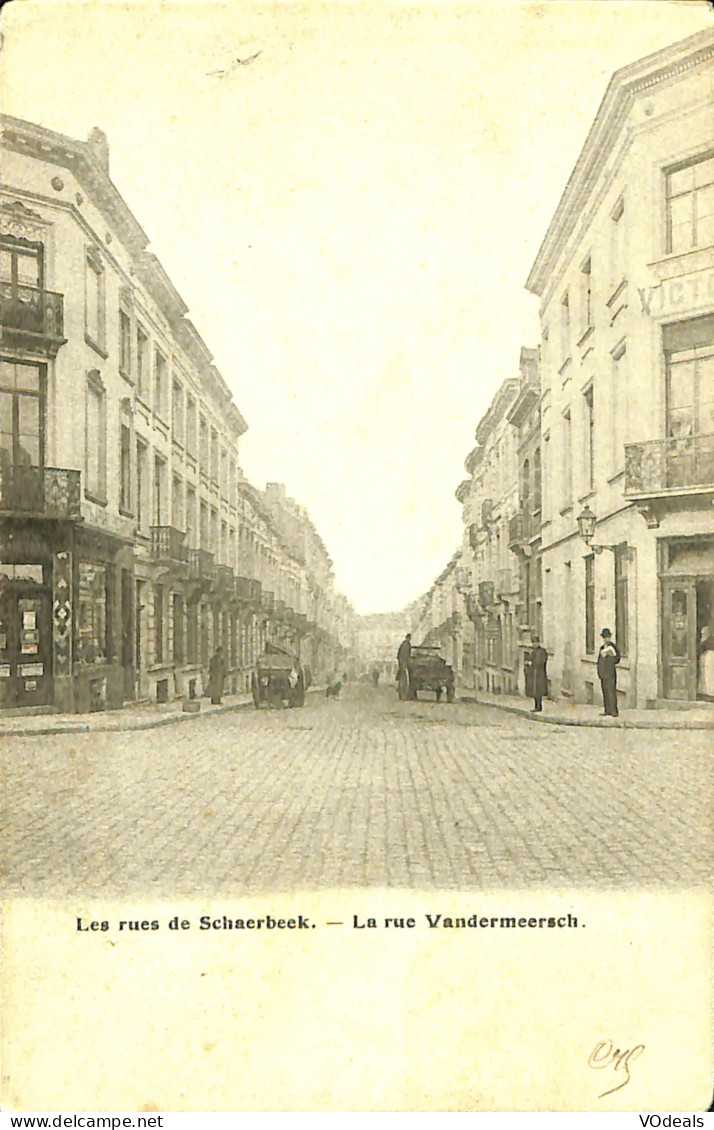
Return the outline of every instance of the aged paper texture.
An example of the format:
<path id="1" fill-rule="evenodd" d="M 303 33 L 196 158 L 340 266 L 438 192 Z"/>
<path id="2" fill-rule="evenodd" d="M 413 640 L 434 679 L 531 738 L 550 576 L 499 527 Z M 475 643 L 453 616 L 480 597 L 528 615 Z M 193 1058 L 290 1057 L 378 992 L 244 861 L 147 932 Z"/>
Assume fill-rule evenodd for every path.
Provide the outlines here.
<path id="1" fill-rule="evenodd" d="M 711 702 L 714 263 L 712 106 L 714 45 L 710 4 L 640 0 L 434 4 L 16 0 L 2 9 L 3 223 L 0 582 L 2 838 L 1 1097 L 3 1111 L 704 1111 L 712 1095 Z M 480 477 L 500 442 L 516 470 L 501 503 Z M 533 680 L 538 630 L 548 650 L 541 691 Z M 395 653 L 410 628 L 413 651 Z"/>

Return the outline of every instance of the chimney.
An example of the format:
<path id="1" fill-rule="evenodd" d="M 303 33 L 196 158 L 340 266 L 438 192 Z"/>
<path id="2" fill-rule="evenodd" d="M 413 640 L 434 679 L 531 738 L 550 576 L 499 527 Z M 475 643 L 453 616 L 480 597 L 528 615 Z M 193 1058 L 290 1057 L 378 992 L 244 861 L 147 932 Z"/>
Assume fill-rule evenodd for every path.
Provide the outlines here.
<path id="1" fill-rule="evenodd" d="M 97 127 L 93 127 L 88 137 L 88 144 L 93 155 L 105 172 L 109 173 L 109 145 L 106 133 Z"/>

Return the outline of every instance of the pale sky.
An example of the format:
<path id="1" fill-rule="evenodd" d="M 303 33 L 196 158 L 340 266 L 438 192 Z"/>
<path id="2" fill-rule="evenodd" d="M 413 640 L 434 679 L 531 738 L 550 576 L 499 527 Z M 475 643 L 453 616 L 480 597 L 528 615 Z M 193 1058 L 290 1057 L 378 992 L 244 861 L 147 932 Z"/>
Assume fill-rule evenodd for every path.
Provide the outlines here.
<path id="1" fill-rule="evenodd" d="M 258 487 L 277 479 L 308 508 L 335 564 L 337 584 L 361 613 L 399 608 L 427 589 L 461 540 L 461 509 L 454 496 L 477 423 L 503 379 L 516 375 L 520 346 L 538 344 L 537 300 L 525 292 L 524 281 L 613 71 L 711 23 L 709 4 L 679 0 L 481 0 L 466 4 L 328 3 L 82 2 L 20 0 L 4 8 L 3 111 L 82 139 L 97 124 L 108 134 L 112 178 L 147 234 L 250 425 L 241 442 L 243 470 Z"/>

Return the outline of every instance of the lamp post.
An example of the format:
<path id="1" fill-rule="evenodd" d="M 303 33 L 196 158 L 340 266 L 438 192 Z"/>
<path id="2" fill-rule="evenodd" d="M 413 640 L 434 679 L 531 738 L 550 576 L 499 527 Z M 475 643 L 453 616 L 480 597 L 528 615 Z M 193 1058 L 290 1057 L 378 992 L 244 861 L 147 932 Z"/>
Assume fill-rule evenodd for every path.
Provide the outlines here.
<path id="1" fill-rule="evenodd" d="M 598 554 L 605 550 L 609 550 L 614 553 L 617 547 L 609 544 L 601 545 L 596 545 L 592 544 L 592 539 L 594 535 L 597 520 L 596 516 L 587 504 L 577 518 L 578 532 L 589 549 L 593 553 Z"/>

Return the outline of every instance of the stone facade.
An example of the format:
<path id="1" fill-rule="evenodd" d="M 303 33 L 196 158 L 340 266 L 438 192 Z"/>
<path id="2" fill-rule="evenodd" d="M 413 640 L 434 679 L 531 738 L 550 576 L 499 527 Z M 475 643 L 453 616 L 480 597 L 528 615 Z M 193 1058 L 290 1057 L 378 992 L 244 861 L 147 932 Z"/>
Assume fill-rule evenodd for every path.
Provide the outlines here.
<path id="1" fill-rule="evenodd" d="M 148 238 L 109 178 L 109 144 L 98 129 L 83 143 L 24 121 L 3 118 L 2 261 L 2 435 L 0 477 L 1 578 L 0 593 L 0 691 L 4 707 L 50 704 L 66 710 L 83 710 L 135 700 L 200 695 L 210 657 L 217 646 L 225 648 L 228 691 L 247 690 L 254 657 L 268 638 L 310 655 L 316 679 L 350 646 L 348 609 L 338 604 L 329 557 L 305 511 L 293 503 L 289 525 L 270 490 L 264 494 L 247 482 L 240 466 L 239 441 L 247 426 L 208 348 L 188 318 L 186 306 L 148 244 Z"/>

